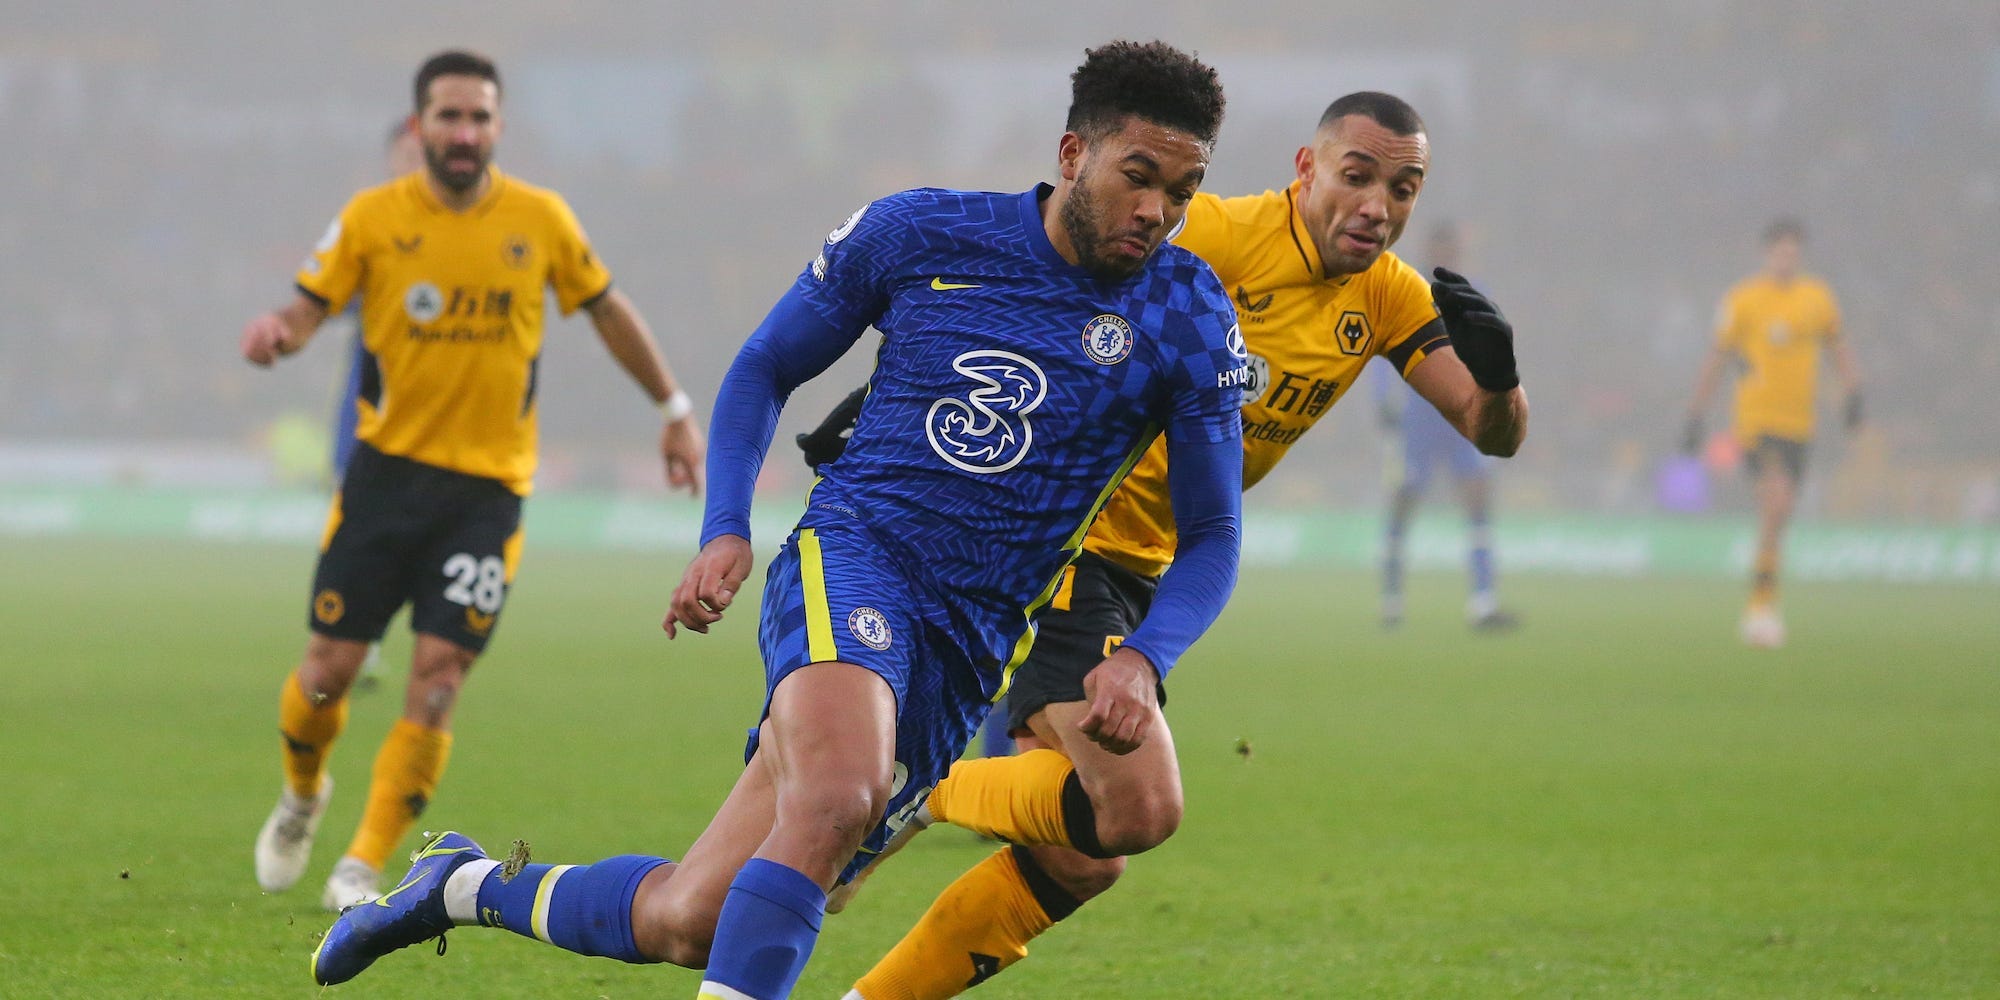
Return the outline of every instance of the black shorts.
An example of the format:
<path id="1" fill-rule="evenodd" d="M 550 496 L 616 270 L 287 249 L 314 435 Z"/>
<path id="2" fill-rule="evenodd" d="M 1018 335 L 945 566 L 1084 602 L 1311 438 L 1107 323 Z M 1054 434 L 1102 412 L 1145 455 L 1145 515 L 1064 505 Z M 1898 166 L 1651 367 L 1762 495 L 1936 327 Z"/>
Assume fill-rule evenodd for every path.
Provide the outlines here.
<path id="1" fill-rule="evenodd" d="M 1760 478 L 1766 468 L 1777 468 L 1783 470 L 1794 483 L 1802 480 L 1808 444 L 1804 441 L 1769 435 L 1759 435 L 1752 442 L 1745 455 L 1746 470 L 1753 479 Z"/>
<path id="2" fill-rule="evenodd" d="M 411 630 L 437 636 L 477 652 L 484 649 L 504 604 L 519 554 L 522 498 L 497 480 L 472 476 L 381 452 L 364 443 L 357 445 L 330 514 L 313 583 L 308 623 L 314 632 L 335 638 L 374 642 L 382 636 L 391 617 L 407 602 L 412 604 Z"/>
<path id="3" fill-rule="evenodd" d="M 1025 731 L 1027 719 L 1050 703 L 1085 701 L 1083 678 L 1115 650 L 1147 614 L 1157 588 L 1157 580 L 1143 576 L 1087 551 L 1066 571 L 1053 602 L 1037 619 L 1037 637 L 1026 660 L 1016 668 L 1006 699 L 1010 731 Z M 1160 703 L 1165 705 L 1166 696 L 1163 684 L 1159 689 Z"/>

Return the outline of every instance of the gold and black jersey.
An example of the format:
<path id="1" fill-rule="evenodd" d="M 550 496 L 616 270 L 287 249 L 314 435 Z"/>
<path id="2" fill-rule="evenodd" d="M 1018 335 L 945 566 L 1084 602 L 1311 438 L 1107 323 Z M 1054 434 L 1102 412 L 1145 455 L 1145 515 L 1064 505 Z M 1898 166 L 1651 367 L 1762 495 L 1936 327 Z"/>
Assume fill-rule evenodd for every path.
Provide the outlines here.
<path id="1" fill-rule="evenodd" d="M 1815 399 L 1822 348 L 1840 333 L 1840 315 L 1833 293 L 1821 279 L 1802 275 L 1782 283 L 1761 275 L 1740 282 L 1724 298 L 1717 321 L 1717 342 L 1740 359 L 1744 367 L 1735 387 L 1734 432 L 1745 443 L 1767 435 L 1801 442 L 1811 438 L 1815 422 Z"/>
<path id="2" fill-rule="evenodd" d="M 1203 257 L 1231 293 L 1249 356 L 1250 379 L 1243 392 L 1245 489 L 1261 480 L 1301 436 L 1354 384 L 1371 358 L 1384 355 L 1406 378 L 1431 350 L 1447 342 L 1428 284 L 1416 270 L 1387 251 L 1363 273 L 1326 279 L 1313 240 L 1296 213 L 1297 182 L 1285 190 L 1227 199 L 1198 193 L 1174 242 Z M 1101 512 L 1085 540 L 1085 548 L 1145 576 L 1159 576 L 1172 561 L 1177 539 L 1168 491 L 1165 438 L 1156 442 Z"/>
<path id="3" fill-rule="evenodd" d="M 594 255 L 572 211 L 559 195 L 494 171 L 488 193 L 467 210 L 454 211 L 437 202 L 420 171 L 356 194 L 343 209 L 297 274 L 297 288 L 335 313 L 358 293 L 364 355 L 357 437 L 384 453 L 467 474 L 499 480 L 521 496 L 530 492 L 537 459 L 536 376 L 544 328 L 545 289 L 552 289 L 559 309 L 566 315 L 608 292 L 612 277 Z"/>

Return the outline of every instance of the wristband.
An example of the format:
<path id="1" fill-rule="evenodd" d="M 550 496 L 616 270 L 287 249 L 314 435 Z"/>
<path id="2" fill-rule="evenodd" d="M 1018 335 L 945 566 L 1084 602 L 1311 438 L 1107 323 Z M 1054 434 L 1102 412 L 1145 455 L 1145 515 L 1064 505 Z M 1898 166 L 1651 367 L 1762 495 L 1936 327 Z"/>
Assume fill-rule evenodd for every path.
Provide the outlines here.
<path id="1" fill-rule="evenodd" d="M 672 424 L 693 414 L 694 408 L 693 400 L 684 392 L 677 389 L 669 394 L 667 398 L 659 403 L 659 409 L 664 421 Z"/>

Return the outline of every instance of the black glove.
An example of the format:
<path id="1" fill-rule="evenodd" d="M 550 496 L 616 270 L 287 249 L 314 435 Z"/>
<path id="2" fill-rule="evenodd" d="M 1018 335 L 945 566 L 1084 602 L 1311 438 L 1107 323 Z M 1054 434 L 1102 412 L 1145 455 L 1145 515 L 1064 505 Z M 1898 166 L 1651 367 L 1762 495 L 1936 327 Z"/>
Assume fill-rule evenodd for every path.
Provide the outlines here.
<path id="1" fill-rule="evenodd" d="M 1463 276 L 1442 267 L 1434 268 L 1433 297 L 1455 352 L 1480 387 L 1493 392 L 1508 392 L 1520 384 L 1514 350 L 1512 328 L 1493 302 L 1474 288 Z"/>
<path id="2" fill-rule="evenodd" d="M 819 425 L 810 432 L 798 434 L 794 440 L 802 451 L 807 465 L 812 468 L 831 463 L 841 457 L 853 432 L 862 403 L 868 392 L 867 385 L 853 391 L 826 416 Z"/>
<path id="3" fill-rule="evenodd" d="M 1846 398 L 1843 414 L 1845 430 L 1852 431 L 1859 427 L 1863 421 L 1864 415 L 1861 392 L 1857 389 L 1849 392 Z"/>
<path id="4" fill-rule="evenodd" d="M 1699 454 L 1705 441 L 1706 433 L 1703 418 L 1697 415 L 1690 415 L 1683 428 L 1682 449 L 1684 453 L 1691 455 Z"/>

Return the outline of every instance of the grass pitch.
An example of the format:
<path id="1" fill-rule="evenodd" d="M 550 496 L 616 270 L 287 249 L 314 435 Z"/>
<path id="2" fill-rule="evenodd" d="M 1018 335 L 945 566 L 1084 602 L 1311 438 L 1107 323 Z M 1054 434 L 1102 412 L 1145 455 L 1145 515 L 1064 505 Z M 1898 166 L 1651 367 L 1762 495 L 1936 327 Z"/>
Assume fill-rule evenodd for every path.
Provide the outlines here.
<path id="1" fill-rule="evenodd" d="M 1742 649 L 1732 638 L 1740 588 L 1727 582 L 1512 578 L 1505 588 L 1528 624 L 1511 637 L 1474 637 L 1461 626 L 1459 581 L 1419 577 L 1402 631 L 1376 628 L 1372 579 L 1250 571 L 1223 621 L 1173 675 L 1171 711 L 1190 802 L 1181 835 L 1133 864 L 1124 884 L 1036 942 L 1031 959 L 976 991 L 980 997 L 1996 997 L 2000 988 L 2000 598 L 1993 589 L 1799 585 L 1786 593 L 1792 644 L 1775 654 Z M 311 552 L 296 548 L 3 540 L 0 552 L 0 997 L 313 997 L 306 960 L 330 918 L 317 910 L 317 887 L 357 821 L 375 746 L 398 710 L 407 634 L 391 632 L 389 685 L 359 699 L 332 765 L 340 785 L 307 880 L 288 894 L 261 896 L 251 876 L 250 844 L 280 785 L 274 714 L 279 683 L 300 652 Z M 709 637 L 668 643 L 656 628 L 680 558 L 546 552 L 531 547 L 499 635 L 462 699 L 453 763 L 425 824 L 462 829 L 496 849 L 523 837 L 541 860 L 580 861 L 633 850 L 675 855 L 695 836 L 731 781 L 762 690 L 748 606 Z M 624 997 L 692 995 L 697 973 L 581 959 L 501 932 L 464 929 L 442 959 L 419 947 L 390 957 L 332 996 Z M 827 930 L 797 996 L 837 998 L 954 875 L 992 849 L 958 830 L 936 829 L 899 856 Z"/>

